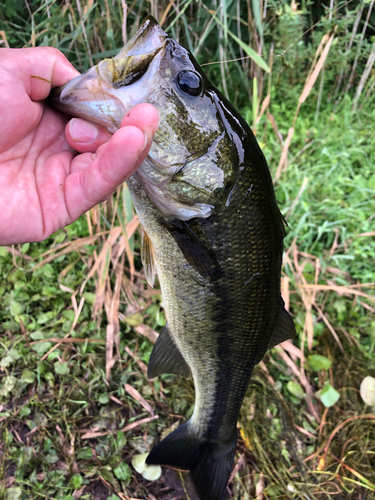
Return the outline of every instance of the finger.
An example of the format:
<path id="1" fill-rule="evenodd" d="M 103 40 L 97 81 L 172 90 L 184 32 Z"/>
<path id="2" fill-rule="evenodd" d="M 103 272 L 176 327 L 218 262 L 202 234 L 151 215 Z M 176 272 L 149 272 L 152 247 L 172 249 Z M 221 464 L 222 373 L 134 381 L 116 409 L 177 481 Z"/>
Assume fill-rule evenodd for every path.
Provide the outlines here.
<path id="1" fill-rule="evenodd" d="M 159 123 L 159 115 L 157 110 L 151 104 L 143 103 L 136 106 L 129 111 L 124 118 L 122 122 L 121 126 L 125 126 L 130 125 L 135 126 L 143 130 L 151 140 L 155 133 Z"/>
<path id="2" fill-rule="evenodd" d="M 2 49 L 1 54 L 1 61 L 2 71 L 7 69 L 15 81 L 17 77 L 21 80 L 28 95 L 32 101 L 40 101 L 45 99 L 49 94 L 52 88 L 60 86 L 79 75 L 79 73 L 59 50 L 51 47 L 38 47 L 36 48 L 14 49 Z"/>
<path id="3" fill-rule="evenodd" d="M 72 119 L 68 124 L 65 131 L 66 138 L 70 146 L 79 152 L 94 152 L 112 137 L 106 128 L 81 119 Z M 132 125 L 137 127 L 144 131 L 151 141 L 158 125 L 159 118 L 157 110 L 151 104 L 139 104 L 130 111 L 124 118 L 121 126 Z"/>
<path id="4" fill-rule="evenodd" d="M 65 188 L 65 198 L 70 219 L 74 220 L 101 201 L 109 197 L 122 182 L 131 176 L 148 153 L 150 142 L 142 130 L 133 126 L 127 126 L 117 131 L 113 136 L 110 141 L 101 147 L 97 154 L 85 153 L 76 157 L 72 163 L 72 174 L 66 179 Z"/>
<path id="5" fill-rule="evenodd" d="M 72 148 L 81 153 L 88 152 L 95 152 L 102 145 L 111 139 L 112 136 L 105 127 L 97 125 L 82 119 L 76 118 L 72 118 L 67 125 L 65 129 L 65 135 L 68 143 Z"/>
<path id="6" fill-rule="evenodd" d="M 38 124 L 43 114 L 44 106 L 39 102 L 48 96 L 52 87 L 62 85 L 79 74 L 59 50 L 47 47 L 19 49 L 0 49 L 0 58 L 1 75 L 0 84 L 0 113 L 2 121 L 3 129 L 0 139 L 0 150 L 10 148 L 31 132 Z"/>

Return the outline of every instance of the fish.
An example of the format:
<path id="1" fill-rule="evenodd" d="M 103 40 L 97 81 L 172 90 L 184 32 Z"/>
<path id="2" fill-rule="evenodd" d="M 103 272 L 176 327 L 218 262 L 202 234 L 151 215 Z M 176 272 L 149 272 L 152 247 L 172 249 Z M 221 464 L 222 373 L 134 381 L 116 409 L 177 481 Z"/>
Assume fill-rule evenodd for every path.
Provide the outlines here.
<path id="1" fill-rule="evenodd" d="M 160 114 L 160 123 L 147 158 L 127 182 L 142 227 L 141 256 L 148 282 L 153 286 L 156 274 L 159 280 L 167 322 L 154 345 L 148 364 L 148 378 L 167 373 L 193 378 L 195 389 L 195 405 L 192 417 L 153 447 L 146 462 L 189 470 L 200 500 L 222 500 L 233 465 L 237 440 L 237 420 L 253 369 L 269 349 L 295 335 L 293 320 L 285 308 L 280 289 L 285 223 L 277 204 L 271 176 L 266 160 L 249 126 L 239 113 L 210 81 L 191 53 L 164 32 L 155 19 L 150 16 L 114 59 L 105 59 L 85 73 L 52 92 L 48 102 L 61 111 L 106 126 L 111 133 L 118 129 L 125 114 L 137 103 L 148 102 L 155 106 Z"/>

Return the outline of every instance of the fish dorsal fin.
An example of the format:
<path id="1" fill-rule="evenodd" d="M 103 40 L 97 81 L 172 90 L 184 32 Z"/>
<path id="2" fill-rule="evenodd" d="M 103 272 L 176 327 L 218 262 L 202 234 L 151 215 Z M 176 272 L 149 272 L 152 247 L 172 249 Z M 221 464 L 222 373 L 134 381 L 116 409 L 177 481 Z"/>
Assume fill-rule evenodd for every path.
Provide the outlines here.
<path id="1" fill-rule="evenodd" d="M 141 258 L 145 273 L 147 281 L 152 288 L 154 287 L 155 278 L 157 273 L 156 268 L 154 256 L 154 252 L 152 243 L 149 237 L 141 225 Z"/>
<path id="2" fill-rule="evenodd" d="M 281 297 L 281 305 L 278 316 L 277 316 L 274 330 L 269 342 L 267 349 L 270 349 L 281 343 L 294 337 L 296 334 L 294 323 L 290 315 L 286 310 L 284 301 Z"/>
<path id="3" fill-rule="evenodd" d="M 216 281 L 222 277 L 222 270 L 217 260 L 214 255 L 198 238 L 186 222 L 178 219 L 174 219 L 165 223 L 165 226 L 168 230 L 178 245 L 188 263 L 202 276 L 209 279 L 211 281 Z"/>
<path id="4" fill-rule="evenodd" d="M 155 344 L 150 357 L 147 374 L 148 378 L 153 378 L 161 374 L 170 373 L 184 376 L 185 377 L 191 377 L 191 371 L 173 339 L 171 335 L 167 323 L 162 330 Z"/>

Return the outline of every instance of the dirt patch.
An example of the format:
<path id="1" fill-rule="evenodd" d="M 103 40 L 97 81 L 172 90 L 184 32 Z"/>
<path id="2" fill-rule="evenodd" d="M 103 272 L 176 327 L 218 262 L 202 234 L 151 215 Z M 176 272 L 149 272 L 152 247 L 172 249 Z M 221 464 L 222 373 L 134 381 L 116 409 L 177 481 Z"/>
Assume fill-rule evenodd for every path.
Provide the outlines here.
<path id="1" fill-rule="evenodd" d="M 113 494 L 109 489 L 103 482 L 99 480 L 95 480 L 85 487 L 84 494 L 91 494 L 92 496 L 95 500 L 107 500 L 109 496 Z"/>
<path id="2" fill-rule="evenodd" d="M 156 483 L 148 483 L 148 491 L 158 500 L 187 500 L 185 489 L 188 494 L 190 500 L 199 500 L 199 498 L 192 483 L 189 473 L 182 473 L 182 482 L 179 473 L 174 470 L 165 468 L 161 479 Z"/>

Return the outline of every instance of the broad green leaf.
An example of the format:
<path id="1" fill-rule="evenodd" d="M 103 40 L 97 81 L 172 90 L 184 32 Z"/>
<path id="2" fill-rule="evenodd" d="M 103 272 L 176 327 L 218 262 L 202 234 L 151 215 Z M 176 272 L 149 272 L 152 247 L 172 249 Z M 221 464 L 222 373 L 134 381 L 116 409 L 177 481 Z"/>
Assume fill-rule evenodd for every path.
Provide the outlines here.
<path id="1" fill-rule="evenodd" d="M 22 245 L 21 250 L 21 251 L 23 255 L 27 253 L 30 247 L 30 243 L 26 243 Z"/>
<path id="2" fill-rule="evenodd" d="M 304 397 L 305 393 L 302 387 L 297 383 L 293 381 L 289 381 L 287 385 L 287 388 L 288 390 L 291 394 L 299 399 L 301 399 Z"/>
<path id="3" fill-rule="evenodd" d="M 143 323 L 143 317 L 140 313 L 136 313 L 125 317 L 124 320 L 127 323 L 131 326 L 138 326 Z"/>
<path id="4" fill-rule="evenodd" d="M 20 500 L 22 495 L 22 489 L 18 487 L 10 487 L 12 488 L 7 488 L 5 495 L 5 499 L 8 500 Z"/>
<path id="5" fill-rule="evenodd" d="M 67 362 L 61 362 L 63 363 L 57 362 L 56 362 L 54 366 L 55 368 L 55 373 L 58 375 L 66 375 L 70 373 L 70 369 Z"/>
<path id="6" fill-rule="evenodd" d="M 112 485 L 117 483 L 117 481 L 114 476 L 109 465 L 98 468 L 98 471 L 100 475 L 101 476 Z"/>
<path id="7" fill-rule="evenodd" d="M 101 404 L 107 404 L 109 402 L 109 398 L 108 394 L 104 393 L 104 394 L 99 395 L 98 400 Z"/>
<path id="8" fill-rule="evenodd" d="M 88 447 L 83 447 L 77 454 L 77 458 L 80 460 L 89 460 L 92 458 L 93 454 L 92 449 Z"/>
<path id="9" fill-rule="evenodd" d="M 42 355 L 46 352 L 52 347 L 52 343 L 47 341 L 45 342 L 37 343 L 31 346 L 34 351 L 41 355 Z M 38 331 L 31 333 L 30 335 L 32 339 L 36 341 L 39 340 L 43 340 L 44 336 L 42 332 Z"/>
<path id="10" fill-rule="evenodd" d="M 48 361 L 52 361 L 60 357 L 62 353 L 60 349 L 56 349 L 48 355 Z"/>
<path id="11" fill-rule="evenodd" d="M 20 417 L 24 417 L 30 415 L 30 414 L 32 410 L 27 406 L 23 406 L 20 410 L 19 415 Z"/>
<path id="12" fill-rule="evenodd" d="M 8 354 L 0 360 L 0 368 L 5 368 L 11 365 L 14 361 L 14 360 L 12 356 Z"/>
<path id="13" fill-rule="evenodd" d="M 95 300 L 96 297 L 94 293 L 89 292 L 85 292 L 84 294 L 83 292 L 83 296 L 91 305 L 94 304 Z"/>
<path id="14" fill-rule="evenodd" d="M 45 264 L 42 269 L 43 271 L 44 276 L 48 278 L 53 278 L 54 276 L 54 269 L 52 265 L 50 264 Z"/>
<path id="15" fill-rule="evenodd" d="M 22 373 L 22 377 L 21 378 L 23 382 L 29 383 L 33 383 L 36 377 L 35 373 L 33 371 L 25 369 Z"/>
<path id="16" fill-rule="evenodd" d="M 8 396 L 14 389 L 17 383 L 17 378 L 12 375 L 6 376 L 4 382 L 0 389 L 0 396 Z"/>
<path id="17" fill-rule="evenodd" d="M 124 462 L 121 462 L 118 467 L 114 469 L 114 473 L 117 478 L 121 480 L 126 481 L 130 479 L 132 475 L 131 469 L 130 469 L 129 465 Z"/>
<path id="18" fill-rule="evenodd" d="M 336 390 L 329 384 L 326 384 L 322 389 L 320 392 L 320 398 L 324 406 L 328 408 L 336 404 L 340 397 L 340 393 Z"/>
<path id="19" fill-rule="evenodd" d="M 73 322 L 75 317 L 75 315 L 74 311 L 70 310 L 67 310 L 63 311 L 63 316 L 69 320 L 69 321 Z"/>
<path id="20" fill-rule="evenodd" d="M 52 346 L 52 343 L 50 342 L 43 342 L 41 343 L 32 345 L 32 348 L 37 354 L 42 355 L 48 351 Z"/>
<path id="21" fill-rule="evenodd" d="M 155 318 L 158 325 L 163 327 L 164 325 L 165 327 L 166 321 L 165 314 L 159 310 L 158 311 L 156 315 L 156 318 Z"/>
<path id="22" fill-rule="evenodd" d="M 25 273 L 23 269 L 21 268 L 17 268 L 10 277 L 10 281 L 11 281 L 14 283 L 16 283 L 25 279 Z"/>
<path id="23" fill-rule="evenodd" d="M 34 340 L 40 340 L 44 339 L 44 336 L 42 332 L 38 330 L 39 331 L 32 332 L 30 335 L 30 337 Z"/>
<path id="24" fill-rule="evenodd" d="M 60 232 L 58 232 L 55 238 L 56 243 L 59 244 L 57 243 L 62 243 L 64 240 L 66 236 L 66 235 L 63 230 L 60 230 Z"/>
<path id="25" fill-rule="evenodd" d="M 127 442 L 127 439 L 124 433 L 120 431 L 118 431 L 116 435 L 117 441 L 117 447 L 120 449 L 124 448 Z"/>
<path id="26" fill-rule="evenodd" d="M 82 486 L 83 482 L 83 479 L 81 475 L 79 474 L 74 474 L 70 479 L 69 483 L 73 488 L 77 490 L 78 489 Z"/>
<path id="27" fill-rule="evenodd" d="M 45 454 L 45 459 L 49 464 L 53 464 L 59 461 L 59 457 L 56 451 L 55 450 L 51 450 L 46 456 Z"/>
<path id="28" fill-rule="evenodd" d="M 22 354 L 15 348 L 11 348 L 8 353 L 14 360 L 18 360 L 18 359 L 22 358 Z"/>
<path id="29" fill-rule="evenodd" d="M 317 354 L 313 354 L 308 356 L 308 362 L 311 367 L 314 371 L 318 371 L 324 369 L 329 369 L 331 366 L 332 362 L 327 357 Z"/>
<path id="30" fill-rule="evenodd" d="M 44 324 L 48 322 L 50 318 L 50 316 L 46 313 L 42 313 L 38 315 L 37 319 L 37 323 L 40 324 Z"/>
<path id="31" fill-rule="evenodd" d="M 20 315 L 23 309 L 23 305 L 15 301 L 12 301 L 10 309 L 12 316 L 17 317 Z"/>

